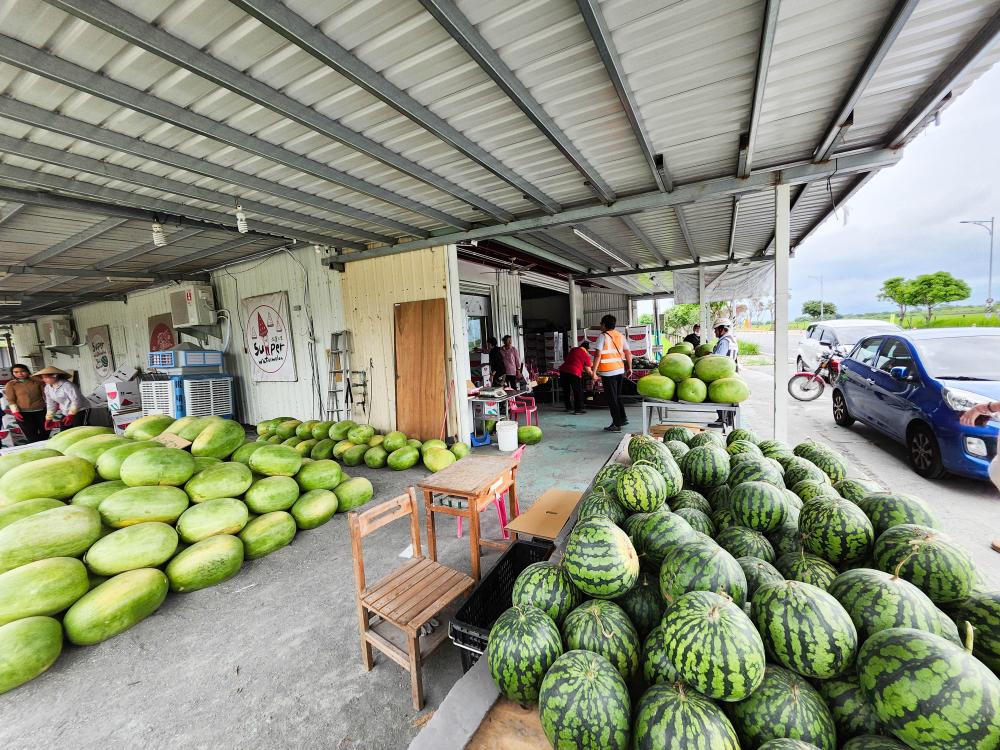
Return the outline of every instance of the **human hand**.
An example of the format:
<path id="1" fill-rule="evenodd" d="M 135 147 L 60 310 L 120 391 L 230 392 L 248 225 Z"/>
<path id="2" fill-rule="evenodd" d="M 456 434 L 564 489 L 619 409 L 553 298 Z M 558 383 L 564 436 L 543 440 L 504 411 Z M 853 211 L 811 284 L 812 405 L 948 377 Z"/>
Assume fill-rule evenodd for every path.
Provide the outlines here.
<path id="1" fill-rule="evenodd" d="M 73 424 L 75 416 L 76 415 L 71 415 L 73 414 L 64 416 L 60 423 L 62 427 L 71 427 Z"/>
<path id="2" fill-rule="evenodd" d="M 983 403 L 973 407 L 964 412 L 960 417 L 960 424 L 967 426 L 975 426 L 980 417 L 991 415 L 990 403 Z"/>
<path id="3" fill-rule="evenodd" d="M 18 411 L 13 411 L 12 409 L 11 413 L 15 420 L 19 422 L 24 422 L 24 416 L 22 412 Z"/>
<path id="4" fill-rule="evenodd" d="M 44 421 L 44 428 L 46 431 L 54 429 L 59 426 L 59 422 L 55 420 L 47 418 Z"/>

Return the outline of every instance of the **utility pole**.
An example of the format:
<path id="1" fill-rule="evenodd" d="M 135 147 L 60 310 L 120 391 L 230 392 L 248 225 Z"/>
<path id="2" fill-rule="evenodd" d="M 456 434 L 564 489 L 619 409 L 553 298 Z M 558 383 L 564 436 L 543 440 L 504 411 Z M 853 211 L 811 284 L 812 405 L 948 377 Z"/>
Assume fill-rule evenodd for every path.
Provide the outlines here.
<path id="1" fill-rule="evenodd" d="M 811 276 L 808 278 L 818 279 L 820 284 L 820 321 L 824 321 L 825 317 L 825 306 L 824 295 L 823 276 L 822 274 L 818 276 Z"/>
<path id="2" fill-rule="evenodd" d="M 970 220 L 960 221 L 959 223 L 976 225 L 982 227 L 989 233 L 990 243 L 990 247 L 988 267 L 988 281 L 987 298 L 985 302 L 985 310 L 987 315 L 993 315 L 994 311 L 994 302 L 992 290 L 993 270 L 994 240 L 995 216 L 988 221 L 984 220 Z"/>

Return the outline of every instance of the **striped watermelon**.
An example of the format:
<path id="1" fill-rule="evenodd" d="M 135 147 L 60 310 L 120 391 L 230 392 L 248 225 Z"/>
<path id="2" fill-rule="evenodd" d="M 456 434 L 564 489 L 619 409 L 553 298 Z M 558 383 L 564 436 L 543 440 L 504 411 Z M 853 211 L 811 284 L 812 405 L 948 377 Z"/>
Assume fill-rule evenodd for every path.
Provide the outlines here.
<path id="1" fill-rule="evenodd" d="M 648 435 L 642 434 L 631 434 L 626 450 L 629 457 L 633 462 L 637 461 L 645 457 L 645 452 L 654 442 L 653 438 Z"/>
<path id="2" fill-rule="evenodd" d="M 652 516 L 662 513 L 663 508 L 655 514 L 651 513 L 636 513 L 629 515 L 621 525 L 622 530 L 629 536 L 638 553 L 637 535 L 638 531 L 643 523 Z"/>
<path id="3" fill-rule="evenodd" d="M 784 581 L 784 577 L 772 564 L 762 559 L 751 556 L 744 556 L 737 559 L 747 579 L 748 597 L 752 599 L 754 593 L 764 583 Z"/>
<path id="4" fill-rule="evenodd" d="M 762 452 L 765 457 L 773 458 L 777 458 L 781 456 L 793 456 L 792 447 L 782 441 L 772 440 L 765 440 L 758 442 L 758 447 Z"/>
<path id="5" fill-rule="evenodd" d="M 600 654 L 610 661 L 626 681 L 630 680 L 638 670 L 640 655 L 640 639 L 629 617 L 621 607 L 613 602 L 604 600 L 588 600 L 569 613 L 562 625 L 561 632 L 567 650 L 581 649 Z"/>
<path id="6" fill-rule="evenodd" d="M 675 460 L 679 462 L 681 459 L 690 449 L 687 444 L 677 440 L 668 440 L 663 443 L 670 451 Z"/>
<path id="7" fill-rule="evenodd" d="M 728 483 L 731 488 L 746 482 L 765 482 L 779 488 L 785 488 L 784 480 L 780 471 L 766 458 L 755 458 L 751 457 L 739 461 L 736 466 L 732 469 L 728 478 Z"/>
<path id="8" fill-rule="evenodd" d="M 846 478 L 849 466 L 845 458 L 832 447 L 812 441 L 806 441 L 795 446 L 793 453 L 810 461 L 828 476 L 833 483 Z"/>
<path id="9" fill-rule="evenodd" d="M 843 745 L 840 750 L 910 750 L 909 748 L 896 740 L 891 738 L 873 735 L 864 735 L 853 738 Z"/>
<path id="10" fill-rule="evenodd" d="M 720 546 L 735 557 L 756 557 L 772 563 L 775 559 L 774 549 L 764 534 L 740 525 L 736 525 L 725 529 L 717 534 L 715 541 Z"/>
<path id="11" fill-rule="evenodd" d="M 547 561 L 542 561 L 528 565 L 518 576 L 514 583 L 512 594 L 512 603 L 516 606 L 532 606 L 546 613 L 557 625 L 561 624 L 568 613 L 582 602 L 583 597 L 570 578 L 559 564 Z"/>
<path id="12" fill-rule="evenodd" d="M 613 494 L 617 491 L 617 480 L 627 467 L 619 463 L 608 463 L 598 471 L 593 480 L 593 487 L 603 489 Z"/>
<path id="13" fill-rule="evenodd" d="M 712 507 L 708 500 L 700 493 L 693 490 L 686 489 L 681 491 L 668 501 L 671 511 L 675 511 L 685 508 L 693 508 L 701 511 L 707 514 L 711 512 Z"/>
<path id="14" fill-rule="evenodd" d="M 663 505 L 667 495 L 667 486 L 663 477 L 655 467 L 643 461 L 639 461 L 626 469 L 619 477 L 617 483 L 617 496 L 622 505 L 631 512 L 653 512 Z"/>
<path id="15" fill-rule="evenodd" d="M 680 442 L 687 445 L 694 435 L 693 431 L 686 427 L 680 426 L 676 426 L 667 429 L 664 433 L 663 438 L 663 442 L 674 441 Z"/>
<path id="16" fill-rule="evenodd" d="M 829 562 L 815 555 L 801 551 L 784 554 L 775 561 L 775 566 L 786 579 L 800 581 L 827 590 L 839 574 L 837 569 Z"/>
<path id="17" fill-rule="evenodd" d="M 785 521 L 787 522 L 766 536 L 772 545 L 778 558 L 788 554 L 796 554 L 802 552 L 801 535 L 798 529 L 797 516 L 796 514 L 794 521 L 790 518 Z"/>
<path id="18" fill-rule="evenodd" d="M 738 525 L 730 509 L 726 508 L 720 508 L 713 511 L 710 518 L 716 531 L 716 535 L 728 528 Z"/>
<path id="19" fill-rule="evenodd" d="M 582 593 L 595 598 L 612 599 L 622 595 L 635 585 L 639 575 L 639 559 L 628 536 L 609 519 L 595 517 L 577 523 L 567 539 L 562 565 L 571 580 Z"/>
<path id="20" fill-rule="evenodd" d="M 763 459 L 763 454 L 755 443 L 745 440 L 736 440 L 728 443 L 727 448 L 727 452 L 732 456 L 739 454 L 745 454 Z"/>
<path id="21" fill-rule="evenodd" d="M 663 750 L 667 748 L 684 748 L 692 750 L 741 750 L 734 727 L 723 712 L 714 702 L 679 683 L 654 685 L 643 694 L 637 705 L 631 747 L 635 750 Z"/>
<path id="22" fill-rule="evenodd" d="M 662 683 L 675 683 L 678 679 L 677 672 L 667 654 L 667 643 L 662 625 L 657 625 L 646 638 L 643 645 L 641 671 L 646 684 L 651 685 Z"/>
<path id="23" fill-rule="evenodd" d="M 783 490 L 770 483 L 759 481 L 748 481 L 732 487 L 730 495 L 731 509 L 735 518 L 741 525 L 763 533 L 771 532 L 784 522 L 787 512 L 787 505 Z"/>
<path id="24" fill-rule="evenodd" d="M 743 428 L 736 428 L 729 433 L 726 437 L 726 441 L 727 445 L 731 445 L 735 442 L 740 441 L 746 441 L 756 446 L 760 441 L 756 434 L 750 430 Z"/>
<path id="25" fill-rule="evenodd" d="M 953 608 L 952 613 L 961 633 L 965 631 L 965 622 L 971 624 L 975 630 L 973 654 L 995 672 L 1000 674 L 1000 591 L 983 592 L 974 590 L 970 596 Z"/>
<path id="26" fill-rule="evenodd" d="M 800 511 L 803 505 L 803 500 L 796 493 L 791 490 L 786 488 L 784 491 L 784 496 L 788 507 L 793 508 Z M 797 523 L 797 513 L 796 515 L 796 525 Z"/>
<path id="27" fill-rule="evenodd" d="M 679 598 L 665 613 L 662 625 L 668 657 L 683 682 L 709 697 L 729 702 L 743 700 L 758 688 L 764 676 L 764 649 L 760 636 L 743 610 L 728 597 L 705 591 L 693 591 Z"/>
<path id="28" fill-rule="evenodd" d="M 693 528 L 682 517 L 670 512 L 662 511 L 646 516 L 635 528 L 633 539 L 641 560 L 648 568 L 658 574 L 665 555 L 679 544 L 694 539 Z"/>
<path id="29" fill-rule="evenodd" d="M 800 512 L 799 523 L 803 546 L 806 550 L 835 564 L 847 563 L 863 559 L 869 555 L 874 541 L 874 533 L 871 522 L 858 506 L 843 498 L 820 496 L 805 502 Z"/>
<path id="30" fill-rule="evenodd" d="M 842 676 L 826 680 L 819 680 L 815 682 L 816 689 L 824 699 L 832 714 L 840 742 L 844 743 L 849 739 L 860 735 L 880 733 L 884 730 L 877 716 L 861 692 L 857 675 L 853 672 Z"/>
<path id="31" fill-rule="evenodd" d="M 940 612 L 931 600 L 917 587 L 905 580 L 881 571 L 863 568 L 843 572 L 829 585 L 828 592 L 838 600 L 852 618 L 862 642 L 874 634 L 886 629 L 903 627 L 921 630 L 951 639 L 955 637 L 954 627 L 947 627 L 941 617 Z"/>
<path id="32" fill-rule="evenodd" d="M 836 750 L 837 745 L 835 725 L 831 714 L 822 697 L 804 678 L 782 667 L 768 664 L 761 686 L 749 698 L 733 705 L 730 714 L 744 748 L 757 748 L 766 741 L 784 738 L 798 739 L 812 744 L 821 750 Z"/>
<path id="33" fill-rule="evenodd" d="M 660 591 L 669 609 L 683 595 L 692 591 L 706 591 L 728 594 L 740 607 L 746 601 L 746 579 L 742 569 L 733 556 L 712 541 L 696 539 L 678 545 L 666 555 L 659 573 Z"/>
<path id="34" fill-rule="evenodd" d="M 791 458 L 787 458 L 782 461 L 785 468 L 784 480 L 785 486 L 790 488 L 804 480 L 810 480 L 825 483 L 829 483 L 829 477 L 817 466 L 807 459 L 796 456 Z"/>
<path id="35" fill-rule="evenodd" d="M 514 606 L 500 615 L 490 632 L 487 647 L 487 658 L 491 676 L 504 696 L 515 702 L 537 702 L 540 685 L 545 674 L 563 650 L 559 631 L 554 622 L 541 610 L 528 606 Z"/>
<path id="36" fill-rule="evenodd" d="M 939 606 L 960 601 L 968 597 L 974 587 L 977 575 L 973 561 L 968 552 L 954 542 L 945 534 L 928 527 L 910 524 L 902 524 L 888 529 L 879 536 L 874 547 L 874 556 L 879 568 L 904 578 L 919 587 Z"/>
<path id="37" fill-rule="evenodd" d="M 681 492 L 683 485 L 683 475 L 679 465 L 662 443 L 653 443 L 657 448 L 641 459 L 642 463 L 651 465 L 662 477 L 666 487 L 665 497 L 670 498 Z"/>
<path id="38" fill-rule="evenodd" d="M 868 480 L 854 479 L 845 479 L 837 482 L 833 485 L 839 494 L 845 498 L 857 504 L 866 496 L 881 491 L 876 483 Z"/>
<path id="39" fill-rule="evenodd" d="M 693 436 L 688 442 L 689 447 L 693 449 L 700 446 L 713 446 L 725 450 L 726 446 L 726 439 L 721 433 L 713 431 L 703 431 Z"/>
<path id="40" fill-rule="evenodd" d="M 797 496 L 803 502 L 812 499 L 818 496 L 824 495 L 832 497 L 841 497 L 832 485 L 812 479 L 804 479 L 797 483 L 791 488 L 791 492 Z"/>
<path id="41" fill-rule="evenodd" d="M 921 750 L 994 750 L 1000 746 L 1000 679 L 978 660 L 960 647 L 938 636 L 914 629 L 892 628 L 876 633 L 865 642 L 858 653 L 858 671 L 861 690 L 879 718 L 899 740 Z"/>
<path id="42" fill-rule="evenodd" d="M 702 511 L 689 507 L 677 509 L 675 514 L 687 521 L 692 528 L 710 537 L 715 535 L 715 527 L 710 517 Z"/>
<path id="43" fill-rule="evenodd" d="M 631 706 L 627 688 L 619 673 L 607 659 L 592 652 L 581 650 L 572 650 L 557 658 L 541 683 L 539 694 L 539 714 L 544 733 L 554 748 L 577 748 L 581 750 L 627 750 L 629 742 Z"/>
<path id="44" fill-rule="evenodd" d="M 724 509 L 728 509 L 731 507 L 730 502 L 730 497 L 731 491 L 728 485 L 721 485 L 710 490 L 706 496 L 710 505 L 713 510 Z"/>
<path id="45" fill-rule="evenodd" d="M 658 583 L 645 574 L 641 574 L 638 583 L 623 596 L 615 601 L 629 617 L 639 636 L 641 641 L 660 623 L 665 605 L 659 593 Z"/>
<path id="46" fill-rule="evenodd" d="M 768 741 L 761 745 L 757 750 L 819 750 L 815 745 L 804 741 L 786 738 L 777 738 Z"/>
<path id="47" fill-rule="evenodd" d="M 614 496 L 603 491 L 594 491 L 587 495 L 580 503 L 578 507 L 578 520 L 584 520 L 596 516 L 609 517 L 615 524 L 622 524 L 628 516 L 628 512 Z"/>
<path id="48" fill-rule="evenodd" d="M 760 585 L 752 599 L 752 618 L 760 632 L 768 654 L 784 666 L 802 675 L 824 679 L 841 675 L 851 667 L 858 647 L 858 633 L 849 615 L 836 599 L 820 588 L 798 581 L 785 581 Z"/>
<path id="49" fill-rule="evenodd" d="M 702 488 L 712 488 L 726 483 L 730 471 L 728 454 L 717 446 L 711 444 L 692 448 L 681 460 L 681 468 L 686 485 Z"/>
<path id="50" fill-rule="evenodd" d="M 893 526 L 904 524 L 915 524 L 931 528 L 939 528 L 939 523 L 928 505 L 916 496 L 897 493 L 875 492 L 866 495 L 857 502 L 858 505 L 871 521 L 877 536 Z"/>

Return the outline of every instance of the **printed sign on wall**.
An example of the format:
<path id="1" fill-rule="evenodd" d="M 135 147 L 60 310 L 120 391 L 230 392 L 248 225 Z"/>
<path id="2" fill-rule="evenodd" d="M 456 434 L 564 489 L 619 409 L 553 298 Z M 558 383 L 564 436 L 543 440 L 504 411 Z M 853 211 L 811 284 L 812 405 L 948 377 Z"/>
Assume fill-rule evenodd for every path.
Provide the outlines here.
<path id="1" fill-rule="evenodd" d="M 286 381 L 296 381 L 297 377 L 289 323 L 288 300 L 286 291 L 241 299 L 241 317 L 245 322 L 244 333 L 246 350 L 250 360 L 253 380 L 257 382 Z"/>
<path id="2" fill-rule="evenodd" d="M 149 343 L 149 352 L 166 351 L 177 345 L 177 339 L 173 324 L 172 315 L 168 313 L 148 317 Z"/>
<path id="3" fill-rule="evenodd" d="M 109 327 L 105 325 L 87 329 L 86 338 L 87 343 L 90 348 L 93 358 L 94 369 L 98 380 L 102 381 L 112 375 L 115 371 Z"/>

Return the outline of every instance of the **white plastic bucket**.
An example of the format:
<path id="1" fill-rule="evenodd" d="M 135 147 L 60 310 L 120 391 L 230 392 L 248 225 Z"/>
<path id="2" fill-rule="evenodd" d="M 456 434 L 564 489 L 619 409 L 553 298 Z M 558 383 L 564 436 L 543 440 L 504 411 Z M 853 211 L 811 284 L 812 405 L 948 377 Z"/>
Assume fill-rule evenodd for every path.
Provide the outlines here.
<path id="1" fill-rule="evenodd" d="M 498 422 L 496 426 L 496 432 L 498 440 L 499 451 L 512 452 L 516 450 L 518 446 L 518 440 L 517 436 L 518 424 L 516 421 L 506 420 Z"/>

